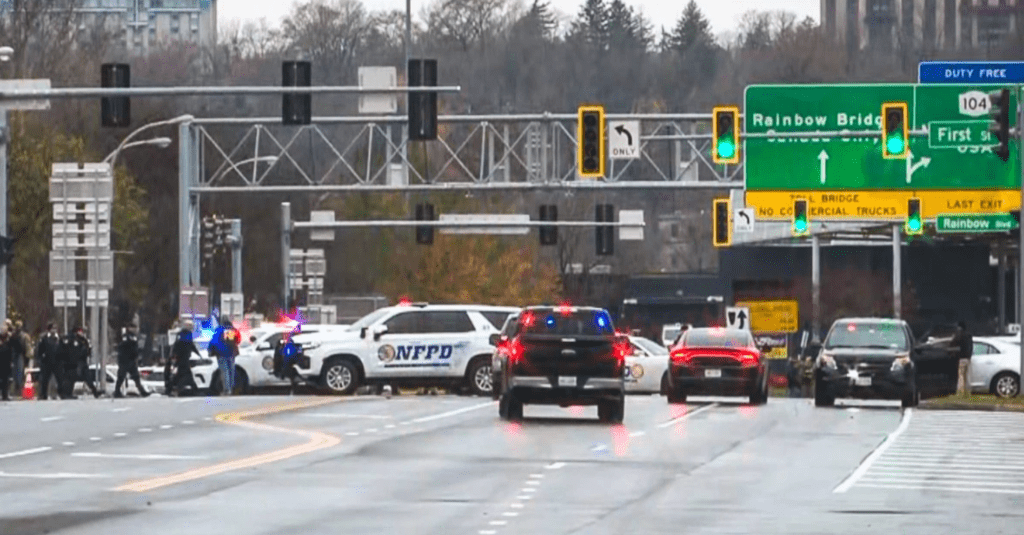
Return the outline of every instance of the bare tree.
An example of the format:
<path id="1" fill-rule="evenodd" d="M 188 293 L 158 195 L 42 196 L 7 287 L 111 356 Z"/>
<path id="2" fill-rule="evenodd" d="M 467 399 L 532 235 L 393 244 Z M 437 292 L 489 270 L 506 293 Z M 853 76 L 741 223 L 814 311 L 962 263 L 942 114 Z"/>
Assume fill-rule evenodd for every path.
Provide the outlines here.
<path id="1" fill-rule="evenodd" d="M 283 32 L 288 36 L 290 46 L 295 52 L 306 56 L 320 65 L 325 72 L 335 72 L 342 76 L 350 75 L 350 69 L 363 50 L 364 41 L 371 30 L 373 21 L 360 0 L 309 0 L 305 3 L 295 5 L 291 13 L 283 22 Z"/>

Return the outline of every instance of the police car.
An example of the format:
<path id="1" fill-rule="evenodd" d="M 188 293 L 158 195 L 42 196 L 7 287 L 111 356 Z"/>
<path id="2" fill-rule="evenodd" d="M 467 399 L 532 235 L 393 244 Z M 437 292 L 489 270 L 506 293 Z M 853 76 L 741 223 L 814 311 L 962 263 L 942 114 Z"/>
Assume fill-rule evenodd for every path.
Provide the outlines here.
<path id="1" fill-rule="evenodd" d="M 329 393 L 350 394 L 363 385 L 391 384 L 397 387 L 413 387 L 436 386 L 459 389 L 465 388 L 477 395 L 490 395 L 493 387 L 491 381 L 491 358 L 494 348 L 490 342 L 490 335 L 496 334 L 508 316 L 519 312 L 520 308 L 482 305 L 435 305 L 416 303 L 381 308 L 356 321 L 346 330 L 313 342 L 307 337 L 296 337 L 296 341 L 304 344 L 304 352 L 310 361 L 298 365 L 299 373 L 309 381 L 318 383 Z"/>
<path id="2" fill-rule="evenodd" d="M 284 386 L 290 383 L 273 375 L 273 358 L 275 349 L 279 341 L 286 335 L 294 329 L 294 325 L 281 323 L 265 326 L 252 330 L 248 339 L 239 346 L 239 354 L 236 358 L 236 367 L 242 370 L 247 380 L 247 387 Z M 296 342 L 301 343 L 300 336 L 323 336 L 325 340 L 334 339 L 336 333 L 344 332 L 348 327 L 347 325 L 317 324 L 302 324 L 300 334 L 295 337 Z M 241 377 L 241 372 L 235 375 Z"/>

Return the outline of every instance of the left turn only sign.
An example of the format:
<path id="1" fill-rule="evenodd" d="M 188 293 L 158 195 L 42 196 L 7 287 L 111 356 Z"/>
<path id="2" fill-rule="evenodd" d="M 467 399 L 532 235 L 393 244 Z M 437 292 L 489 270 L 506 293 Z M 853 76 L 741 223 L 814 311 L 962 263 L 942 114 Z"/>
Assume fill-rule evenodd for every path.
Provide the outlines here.
<path id="1" fill-rule="evenodd" d="M 640 154 L 639 148 L 640 144 L 640 121 L 608 121 L 609 153 L 611 159 L 640 159 Z"/>

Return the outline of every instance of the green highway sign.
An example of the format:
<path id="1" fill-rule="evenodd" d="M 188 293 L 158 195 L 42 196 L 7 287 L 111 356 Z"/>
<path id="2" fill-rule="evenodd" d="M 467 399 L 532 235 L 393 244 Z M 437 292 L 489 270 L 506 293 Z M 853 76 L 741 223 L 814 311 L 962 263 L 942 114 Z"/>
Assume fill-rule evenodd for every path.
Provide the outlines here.
<path id="1" fill-rule="evenodd" d="M 1013 216 L 1007 213 L 991 213 L 989 214 L 941 214 L 936 217 L 936 231 L 940 233 L 977 233 L 1010 231 L 1018 228 L 1019 224 Z"/>
<path id="2" fill-rule="evenodd" d="M 850 84 L 846 85 L 749 85 L 745 91 L 744 132 L 760 134 L 846 131 L 878 131 L 877 135 L 842 138 L 786 138 L 780 137 L 744 138 L 742 155 L 744 161 L 746 191 L 784 191 L 796 192 L 866 190 L 888 191 L 953 190 L 1020 190 L 1020 149 L 1016 139 L 1011 139 L 1010 160 L 1004 163 L 992 153 L 993 138 L 987 129 L 989 108 L 987 93 L 999 86 L 985 85 Z M 911 130 L 927 129 L 928 137 L 911 135 L 907 159 L 886 159 L 882 157 L 881 108 L 886 102 L 907 102 Z M 1016 109 L 1016 94 L 1011 97 L 1010 110 Z M 925 211 L 933 213 L 932 207 L 925 205 Z"/>

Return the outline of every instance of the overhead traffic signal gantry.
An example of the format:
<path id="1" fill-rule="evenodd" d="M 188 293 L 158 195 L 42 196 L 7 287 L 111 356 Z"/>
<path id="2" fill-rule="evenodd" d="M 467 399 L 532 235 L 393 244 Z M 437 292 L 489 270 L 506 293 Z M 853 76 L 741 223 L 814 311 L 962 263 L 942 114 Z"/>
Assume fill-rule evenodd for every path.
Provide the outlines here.
<path id="1" fill-rule="evenodd" d="M 558 233 L 557 226 L 543 226 L 539 227 L 539 232 L 540 244 L 543 246 L 557 245 Z M 541 205 L 539 211 L 539 219 L 542 221 L 549 221 L 553 222 L 558 220 L 556 205 Z"/>
<path id="2" fill-rule="evenodd" d="M 794 236 L 805 236 L 810 234 L 810 225 L 808 217 L 808 201 L 805 199 L 796 199 L 794 202 L 792 232 Z"/>
<path id="3" fill-rule="evenodd" d="M 726 247 L 730 246 L 732 237 L 730 221 L 731 209 L 731 201 L 728 199 L 715 199 L 713 202 L 712 218 L 713 232 L 713 245 L 716 247 Z"/>
<path id="4" fill-rule="evenodd" d="M 909 235 L 919 235 L 923 233 L 923 222 L 921 208 L 921 202 L 920 198 L 915 197 L 908 199 L 908 213 L 904 228 L 905 232 Z"/>
<path id="5" fill-rule="evenodd" d="M 408 136 L 409 140 L 418 141 L 436 140 L 438 135 L 438 106 L 437 92 L 408 92 L 407 105 L 409 132 Z M 437 87 L 437 59 L 409 59 L 407 64 L 408 78 L 408 87 Z"/>
<path id="6" fill-rule="evenodd" d="M 283 93 L 282 98 L 282 124 L 289 125 L 311 125 L 311 107 L 312 95 L 308 93 Z M 282 65 L 282 87 L 311 87 L 311 63 L 307 61 L 284 61 Z"/>
<path id="7" fill-rule="evenodd" d="M 1003 89 L 991 92 L 988 95 L 990 106 L 989 113 L 992 120 L 989 125 L 989 131 L 995 138 L 998 142 L 993 148 L 993 153 L 1003 161 L 1007 162 L 1009 158 L 1010 112 L 1010 89 Z"/>
<path id="8" fill-rule="evenodd" d="M 882 154 L 884 159 L 906 159 L 909 145 L 908 106 L 906 102 L 890 102 L 882 104 L 882 133 L 883 137 Z"/>
<path id="9" fill-rule="evenodd" d="M 577 158 L 579 176 L 583 178 L 603 178 L 605 174 L 606 147 L 605 142 L 605 111 L 603 106 L 597 105 L 582 105 L 578 107 Z"/>
<path id="10" fill-rule="evenodd" d="M 735 106 L 719 106 L 713 108 L 713 135 L 712 158 L 715 164 L 739 164 L 739 109 Z"/>

